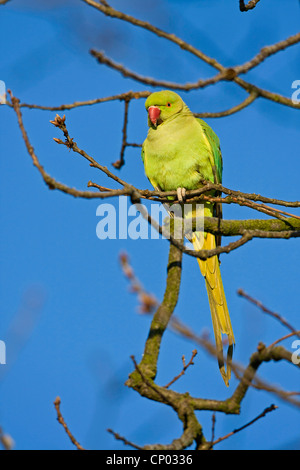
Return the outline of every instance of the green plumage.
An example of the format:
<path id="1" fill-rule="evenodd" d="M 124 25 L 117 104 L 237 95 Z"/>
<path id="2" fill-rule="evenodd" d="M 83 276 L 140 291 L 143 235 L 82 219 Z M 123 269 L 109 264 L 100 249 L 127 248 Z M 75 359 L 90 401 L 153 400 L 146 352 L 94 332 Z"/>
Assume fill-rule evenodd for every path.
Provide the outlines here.
<path id="1" fill-rule="evenodd" d="M 181 187 L 187 190 L 197 189 L 203 185 L 202 180 L 218 183 L 222 183 L 222 160 L 219 139 L 212 129 L 201 118 L 197 120 L 178 94 L 167 90 L 151 94 L 146 101 L 145 105 L 148 112 L 149 131 L 142 148 L 142 156 L 146 174 L 154 188 L 164 191 L 176 190 Z M 229 360 L 231 360 L 232 350 L 234 339 L 221 278 L 218 258 L 214 256 L 205 261 L 198 260 L 201 271 L 205 279 L 211 311 L 221 373 L 227 386 L 230 375 L 230 363 L 226 372 L 224 368 L 222 340 L 221 333 L 227 333 L 229 341 Z M 211 249 L 216 246 L 215 237 L 210 234 L 205 234 L 200 244 L 200 234 L 195 233 L 192 241 L 196 250 L 205 249 Z M 214 212 L 214 205 L 206 202 L 204 216 L 212 216 Z"/>
<path id="2" fill-rule="evenodd" d="M 151 125 L 147 137 L 143 145 L 142 154 L 146 173 L 153 186 L 157 186 L 166 191 L 182 187 L 189 189 L 198 188 L 201 180 L 205 179 L 214 182 L 216 175 L 218 182 L 222 182 L 222 159 L 219 140 L 217 136 L 209 126 L 202 119 L 196 119 L 177 93 L 169 91 L 155 92 L 147 98 L 146 107 L 157 106 L 161 107 L 161 115 L 164 120 L 156 127 Z M 170 103 L 171 96 L 173 101 L 170 107 L 156 104 L 162 102 L 161 95 Z M 216 167 L 215 176 L 213 167 Z"/>

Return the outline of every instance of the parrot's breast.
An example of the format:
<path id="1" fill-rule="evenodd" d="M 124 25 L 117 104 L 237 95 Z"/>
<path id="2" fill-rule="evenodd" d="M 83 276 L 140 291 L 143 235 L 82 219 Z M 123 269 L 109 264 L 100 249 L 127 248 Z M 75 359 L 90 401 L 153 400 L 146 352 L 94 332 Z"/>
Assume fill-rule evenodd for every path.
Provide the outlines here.
<path id="1" fill-rule="evenodd" d="M 201 186 L 201 180 L 213 180 L 213 176 L 209 156 L 210 149 L 204 136 L 201 127 L 193 116 L 177 118 L 168 123 L 167 122 L 160 125 L 155 129 L 150 128 L 148 134 L 147 138 L 144 143 L 144 162 L 146 174 L 153 186 L 165 191 L 175 190 L 179 187 L 183 187 L 187 189 L 195 189 Z"/>

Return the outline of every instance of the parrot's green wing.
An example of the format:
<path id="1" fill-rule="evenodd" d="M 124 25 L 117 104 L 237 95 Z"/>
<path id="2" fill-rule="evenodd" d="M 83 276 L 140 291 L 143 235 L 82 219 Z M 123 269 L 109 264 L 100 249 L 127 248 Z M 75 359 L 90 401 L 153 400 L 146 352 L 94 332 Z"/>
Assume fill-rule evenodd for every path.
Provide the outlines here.
<path id="1" fill-rule="evenodd" d="M 219 138 L 208 124 L 204 121 L 198 118 L 197 120 L 201 126 L 204 133 L 206 137 L 212 153 L 212 157 L 211 161 L 214 178 L 214 183 L 222 183 L 222 178 L 223 164 Z M 222 204 L 216 203 L 213 210 L 213 215 L 220 220 L 222 219 Z M 216 246 L 221 246 L 221 236 L 217 234 L 216 239 Z M 222 194 L 219 192 L 215 192 L 217 196 Z"/>
<path id="2" fill-rule="evenodd" d="M 202 128 L 207 139 L 212 152 L 213 159 L 211 163 L 213 168 L 215 183 L 222 183 L 222 173 L 223 167 L 222 156 L 220 148 L 220 142 L 218 137 L 208 124 L 204 121 L 200 119 L 197 119 Z M 214 170 L 215 167 L 215 172 Z"/>

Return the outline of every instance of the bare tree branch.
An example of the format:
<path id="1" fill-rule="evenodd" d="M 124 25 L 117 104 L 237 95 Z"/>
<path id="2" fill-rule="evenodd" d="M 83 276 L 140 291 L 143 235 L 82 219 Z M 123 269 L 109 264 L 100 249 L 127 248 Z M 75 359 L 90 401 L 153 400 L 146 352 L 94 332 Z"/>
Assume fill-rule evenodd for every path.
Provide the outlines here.
<path id="1" fill-rule="evenodd" d="M 193 359 L 194 359 L 197 354 L 197 350 L 195 348 L 192 352 L 192 354 L 191 358 L 187 364 L 185 361 L 185 356 L 183 355 L 182 357 L 183 367 L 182 371 L 169 382 L 164 387 L 164 388 L 168 388 L 175 383 L 178 379 L 184 375 L 186 370 L 192 365 L 194 365 Z"/>
<path id="2" fill-rule="evenodd" d="M 128 98 L 124 100 L 125 107 L 124 110 L 124 120 L 122 132 L 123 137 L 120 155 L 120 159 L 114 163 L 113 164 L 114 168 L 120 169 L 124 164 L 125 163 L 124 158 L 125 150 L 128 145 L 127 140 L 127 132 L 128 118 L 128 114 L 130 99 Z"/>
<path id="3" fill-rule="evenodd" d="M 87 4 L 95 8 L 107 16 L 125 21 L 149 31 L 156 35 L 172 42 L 184 50 L 188 51 L 207 64 L 218 70 L 219 75 L 212 80 L 220 81 L 220 79 L 232 81 L 250 93 L 256 93 L 257 95 L 278 103 L 295 108 L 300 109 L 300 103 L 296 103 L 291 99 L 278 94 L 263 89 L 241 79 L 238 75 L 240 73 L 246 73 L 248 69 L 252 68 L 261 63 L 264 59 L 288 46 L 298 43 L 299 39 L 298 35 L 293 36 L 272 46 L 263 49 L 255 58 L 241 66 L 240 72 L 234 67 L 224 67 L 220 62 L 204 53 L 190 44 L 181 39 L 174 34 L 168 33 L 156 27 L 148 22 L 140 20 L 117 10 L 110 6 L 107 2 L 104 4 L 100 4 L 93 0 L 82 0 Z M 126 74 L 131 74 L 131 78 L 140 77 L 112 61 L 100 53 L 100 58 L 108 65 L 118 69 Z M 153 85 L 154 79 L 149 79 Z"/>
<path id="4" fill-rule="evenodd" d="M 272 219 L 227 220 L 205 217 L 204 222 L 205 232 L 231 237 L 236 236 L 240 238 L 211 250 L 188 250 L 184 244 L 184 236 L 188 234 L 181 231 L 181 238 L 176 239 L 173 230 L 174 218 L 171 223 L 171 230 L 166 286 L 162 303 L 145 291 L 131 269 L 126 255 L 121 257 L 122 268 L 131 284 L 132 290 L 138 294 L 142 313 L 154 313 L 140 364 L 132 357 L 134 369 L 126 383 L 130 387 L 146 398 L 166 405 L 173 409 L 182 424 L 182 434 L 167 445 L 155 444 L 140 447 L 109 429 L 116 439 L 139 450 L 148 449 L 180 450 L 195 444 L 197 450 L 210 448 L 256 422 L 277 407 L 273 404 L 247 424 L 215 440 L 215 415 L 212 424 L 212 438 L 210 442 L 206 441 L 202 427 L 195 412 L 199 410 L 217 411 L 228 414 L 238 414 L 249 388 L 264 390 L 300 409 L 299 392 L 287 391 L 266 382 L 256 375 L 262 363 L 284 361 L 288 364 L 293 364 L 292 353 L 277 343 L 299 333 L 287 321 L 241 290 L 238 293 L 290 329 L 291 333 L 276 340 L 268 347 L 260 343 L 245 367 L 233 363 L 232 368 L 238 382 L 230 397 L 223 400 L 205 399 L 174 391 L 171 387 L 185 372 L 190 367 L 197 352 L 193 351 L 190 361 L 186 363 L 183 355 L 183 367 L 180 373 L 164 386 L 157 384 L 158 359 L 164 333 L 168 327 L 185 337 L 196 342 L 212 355 L 217 356 L 216 348 L 208 339 L 194 334 L 173 315 L 177 304 L 180 288 L 183 253 L 204 260 L 222 253 L 228 253 L 242 246 L 255 238 L 286 239 L 300 237 L 300 216 L 286 211 L 282 207 L 300 208 L 300 201 L 286 201 L 230 189 L 204 180 L 200 189 L 186 192 L 186 203 L 205 202 L 235 204 L 263 213 Z M 147 22 L 121 12 L 110 6 L 107 0 L 82 0 L 88 5 L 109 17 L 121 20 L 148 31 L 180 47 L 214 69 L 216 74 L 208 78 L 182 84 L 143 76 L 116 62 L 101 52 L 91 49 L 91 54 L 101 63 L 136 81 L 150 86 L 189 91 L 215 85 L 221 81 L 230 81 L 247 92 L 246 98 L 242 102 L 223 111 L 194 113 L 196 117 L 224 117 L 240 111 L 261 97 L 300 110 L 300 103 L 276 93 L 261 88 L 241 78 L 241 74 L 246 74 L 277 53 L 300 42 L 300 32 L 263 48 L 253 57 L 245 62 L 231 67 L 226 67 L 214 58 L 173 34 L 166 32 Z M 69 110 L 74 108 L 117 101 L 125 102 L 120 157 L 113 165 L 117 170 L 125 164 L 125 151 L 128 146 L 141 147 L 140 143 L 128 143 L 129 108 L 131 100 L 149 97 L 150 91 L 128 92 L 96 99 L 75 102 L 54 107 L 22 103 L 8 91 L 12 100 L 6 104 L 14 109 L 27 151 L 34 165 L 49 188 L 58 190 L 70 195 L 87 199 L 117 197 L 121 195 L 128 196 L 132 204 L 139 204 L 137 207 L 144 219 L 162 235 L 166 235 L 165 228 L 155 221 L 144 205 L 140 204 L 141 199 L 169 203 L 179 203 L 176 191 L 163 192 L 139 189 L 120 178 L 77 145 L 66 126 L 66 118 L 58 115 L 50 122 L 63 133 L 64 140 L 54 137 L 55 142 L 66 147 L 87 160 L 90 166 L 97 169 L 120 187 L 114 189 L 89 181 L 87 186 L 98 191 L 83 191 L 72 188 L 57 181 L 47 173 L 41 164 L 30 141 L 23 122 L 21 108 L 48 110 Z M 77 449 L 84 450 L 68 429 L 60 410 L 60 400 L 58 396 L 54 403 L 58 420 Z M 251 0 L 246 4 L 240 0 L 240 11 L 247 11 L 254 8 L 259 0 Z M 0 5 L 5 4 L 9 0 L 0 0 Z M 193 231 L 198 221 L 194 221 Z M 0 442 L 3 436 L 0 429 Z"/>
<path id="5" fill-rule="evenodd" d="M 249 0 L 249 1 L 245 6 L 245 1 L 243 0 L 239 0 L 240 7 L 240 11 L 243 12 L 247 11 L 251 9 L 254 9 L 257 4 L 260 0 Z"/>
<path id="6" fill-rule="evenodd" d="M 272 405 L 268 407 L 261 413 L 255 418 L 246 424 L 239 428 L 235 429 L 231 432 L 222 437 L 221 437 L 214 441 L 211 445 L 212 447 L 217 444 L 228 438 L 241 431 L 250 426 L 260 419 L 264 417 L 269 413 L 273 411 L 278 408 L 278 407 L 273 404 Z"/>
<path id="7" fill-rule="evenodd" d="M 266 46 L 250 60 L 241 65 L 223 69 L 213 77 L 203 80 L 201 79 L 194 83 L 181 84 L 159 80 L 149 77 L 144 77 L 136 73 L 131 71 L 122 65 L 115 62 L 111 59 L 105 56 L 104 52 L 100 52 L 93 49 L 89 52 L 97 59 L 100 64 L 104 64 L 111 68 L 120 72 L 123 76 L 154 87 L 162 87 L 172 89 L 188 91 L 206 87 L 206 86 L 215 84 L 223 80 L 234 80 L 239 74 L 245 74 L 262 63 L 265 60 L 271 56 L 287 48 L 300 42 L 300 32 L 283 40 L 269 46 Z"/>
<path id="8" fill-rule="evenodd" d="M 233 68 L 238 75 L 246 73 L 263 62 L 267 58 L 287 48 L 300 42 L 300 33 L 291 36 L 283 40 L 269 46 L 265 46 L 257 55 L 247 62 L 242 65 L 236 66 Z"/>
<path id="9" fill-rule="evenodd" d="M 118 100 L 123 101 L 135 99 L 147 98 L 151 93 L 150 91 L 136 92 L 131 91 L 117 95 L 83 101 L 79 101 L 69 104 L 65 104 L 54 106 L 37 105 L 37 104 L 20 103 L 20 108 L 25 107 L 29 109 L 34 109 L 50 111 L 59 111 L 70 110 L 78 107 L 89 106 L 105 103 Z M 202 112 L 194 113 L 195 117 L 214 118 L 225 117 L 240 111 L 254 102 L 258 95 L 255 91 L 249 93 L 245 100 L 238 104 L 226 110 L 218 112 Z M 128 144 L 126 145 L 135 146 L 141 146 L 141 144 Z M 7 102 L 7 106 L 12 106 L 11 103 Z"/>
<path id="10" fill-rule="evenodd" d="M 64 104 L 56 106 L 49 106 L 32 104 L 24 103 L 20 103 L 20 107 L 25 107 L 30 109 L 34 109 L 52 111 L 59 111 L 70 110 L 78 107 L 87 106 L 91 106 L 97 104 L 105 103 L 113 101 L 123 101 L 135 99 L 146 98 L 150 95 L 150 91 L 140 91 L 138 92 L 130 91 L 128 92 L 122 93 L 115 95 L 83 101 L 77 101 L 73 103 L 69 104 Z M 9 105 L 11 103 L 6 103 Z"/>
<path id="11" fill-rule="evenodd" d="M 158 386 L 154 382 L 156 376 L 158 355 L 163 334 L 169 323 L 178 298 L 181 273 L 181 259 L 180 250 L 170 244 L 169 265 L 166 289 L 163 302 L 159 306 L 153 317 L 143 356 L 140 364 L 135 363 L 135 371 L 131 373 L 126 384 L 134 389 L 149 399 L 164 403 L 174 409 L 184 424 L 184 431 L 182 436 L 171 444 L 166 446 L 156 445 L 143 447 L 149 449 L 181 449 L 191 445 L 193 440 L 197 441 L 197 448 L 209 448 L 198 422 L 195 418 L 194 410 L 204 410 L 221 411 L 234 414 L 239 413 L 241 404 L 256 375 L 257 370 L 263 362 L 285 360 L 292 362 L 290 353 L 281 347 L 271 348 L 260 344 L 257 351 L 251 356 L 249 364 L 244 371 L 241 379 L 231 397 L 223 401 L 203 399 L 192 397 L 188 394 L 183 394 Z M 300 402 L 294 399 L 290 394 L 275 388 L 269 387 L 271 391 L 281 398 L 288 401 L 300 408 Z"/>
<path id="12" fill-rule="evenodd" d="M 295 335 L 299 336 L 300 334 L 300 330 L 296 331 L 293 331 L 293 332 L 282 337 L 273 342 L 269 347 L 270 348 L 272 348 L 280 342 Z"/>
<path id="13" fill-rule="evenodd" d="M 161 87 L 169 89 L 181 90 L 188 91 L 206 87 L 206 86 L 214 84 L 220 81 L 225 79 L 226 74 L 222 73 L 215 74 L 215 76 L 205 80 L 201 79 L 194 83 L 190 83 L 182 84 L 171 82 L 159 80 L 149 77 L 145 77 L 131 71 L 122 65 L 115 62 L 111 59 L 105 56 L 104 52 L 97 51 L 92 49 L 90 52 L 93 57 L 95 57 L 100 64 L 104 64 L 113 69 L 121 73 L 124 77 L 134 79 L 134 80 L 144 84 L 156 87 Z"/>
<path id="14" fill-rule="evenodd" d="M 113 435 L 116 440 L 120 440 L 121 441 L 126 445 L 130 446 L 138 450 L 143 450 L 143 447 L 141 447 L 128 440 L 124 437 L 117 433 L 111 429 L 110 428 L 106 430 Z"/>
<path id="15" fill-rule="evenodd" d="M 61 401 L 60 397 L 57 397 L 54 402 L 55 410 L 56 408 L 57 418 L 58 422 L 62 425 L 64 429 L 71 441 L 76 447 L 79 450 L 85 450 L 78 442 L 70 431 L 61 413 L 60 408 Z"/>
<path id="16" fill-rule="evenodd" d="M 243 101 L 237 105 L 230 108 L 226 110 L 218 112 L 206 112 L 194 113 L 195 117 L 204 118 L 216 118 L 225 117 L 236 113 L 239 112 L 254 102 L 258 96 L 258 95 L 256 91 L 251 91 L 244 101 Z"/>
<path id="17" fill-rule="evenodd" d="M 296 230 L 299 226 L 295 220 L 298 220 L 297 215 L 289 219 L 284 218 L 273 212 L 274 215 L 282 221 L 290 230 L 280 231 L 282 232 L 266 230 L 266 224 L 259 230 L 258 225 L 255 225 L 252 230 L 243 228 L 241 221 L 238 221 L 239 227 L 239 231 L 230 233 L 231 236 L 237 234 L 242 235 L 240 239 L 225 246 L 221 246 L 211 250 L 205 250 L 197 251 L 186 249 L 182 243 L 173 238 L 175 237 L 169 236 L 169 241 L 183 252 L 191 256 L 202 259 L 229 252 L 243 245 L 255 237 L 264 238 L 288 238 L 300 236 L 300 232 Z M 63 143 L 69 148 L 78 153 L 90 162 L 90 166 L 98 169 L 123 186 L 125 192 L 114 194 L 118 195 L 127 193 L 131 198 L 132 202 L 140 202 L 140 195 L 138 190 L 109 171 L 105 166 L 101 165 L 92 157 L 83 150 L 79 148 L 73 138 L 70 137 L 65 124 L 65 116 L 61 117 L 56 114 L 56 119 L 50 122 L 63 131 L 66 141 L 63 142 L 56 138 L 57 143 Z M 58 182 L 46 173 L 39 161 L 30 142 L 23 123 L 20 107 L 19 100 L 13 96 L 9 89 L 12 105 L 17 115 L 19 125 L 25 144 L 34 164 L 41 174 L 44 180 L 50 189 L 58 189 L 68 194 L 78 197 L 83 197 L 92 198 L 94 193 L 88 192 L 82 192 L 68 187 L 63 184 Z M 161 234 L 165 234 L 161 226 L 149 215 L 145 207 L 140 206 L 140 210 L 143 217 Z M 241 205 L 246 205 L 268 214 L 272 214 L 272 208 L 266 209 L 248 201 L 239 196 L 236 202 Z M 232 194 L 234 193 L 219 185 L 208 184 L 207 188 L 217 187 Z M 101 193 L 102 197 L 107 197 L 109 193 Z M 206 225 L 205 230 L 210 231 L 210 227 Z M 263 221 L 264 225 L 268 221 Z"/>
<path id="18" fill-rule="evenodd" d="M 280 323 L 286 327 L 295 334 L 296 334 L 300 337 L 299 333 L 297 333 L 295 328 L 289 324 L 287 320 L 277 313 L 264 306 L 261 302 L 255 299 L 245 292 L 242 288 L 237 291 L 238 295 L 239 295 L 243 297 L 258 307 L 264 312 L 277 319 Z"/>

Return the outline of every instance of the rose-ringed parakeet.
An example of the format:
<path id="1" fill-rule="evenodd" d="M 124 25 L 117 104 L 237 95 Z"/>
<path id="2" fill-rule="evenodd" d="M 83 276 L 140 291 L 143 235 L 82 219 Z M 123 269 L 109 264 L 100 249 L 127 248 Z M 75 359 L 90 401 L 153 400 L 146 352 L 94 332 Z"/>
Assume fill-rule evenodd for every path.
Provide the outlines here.
<path id="1" fill-rule="evenodd" d="M 178 200 L 182 203 L 185 198 L 185 191 L 200 188 L 203 180 L 220 183 L 222 179 L 222 158 L 219 140 L 215 133 L 203 120 L 195 118 L 180 96 L 174 92 L 167 90 L 153 93 L 148 97 L 145 104 L 148 115 L 149 132 L 142 148 L 142 156 L 146 175 L 155 189 L 166 191 L 177 190 Z M 230 366 L 234 343 L 235 342 L 221 276 L 218 257 L 214 256 L 204 260 L 197 259 L 201 272 L 204 277 L 209 301 L 217 350 L 220 371 L 226 385 L 228 386 L 231 370 Z M 207 233 L 201 234 L 194 231 L 191 240 L 195 250 L 206 249 L 212 249 L 216 247 L 216 239 L 214 235 Z M 228 338 L 227 369 L 225 367 L 223 357 L 223 350 L 222 333 L 226 334 Z M 216 216 L 216 206 L 209 202 L 204 205 L 204 216 Z"/>

